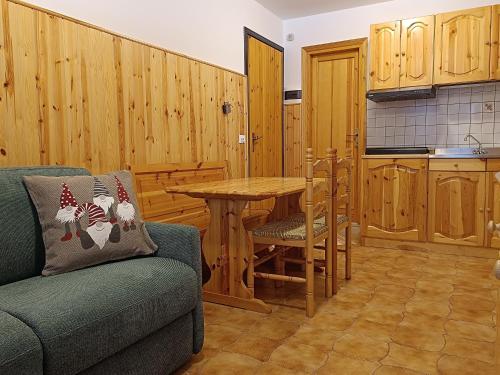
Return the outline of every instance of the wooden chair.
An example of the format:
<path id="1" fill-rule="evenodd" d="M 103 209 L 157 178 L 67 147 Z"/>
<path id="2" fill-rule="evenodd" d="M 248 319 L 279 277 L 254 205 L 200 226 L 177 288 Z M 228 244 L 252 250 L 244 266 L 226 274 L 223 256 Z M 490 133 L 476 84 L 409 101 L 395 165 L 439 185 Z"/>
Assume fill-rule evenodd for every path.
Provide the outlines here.
<path id="1" fill-rule="evenodd" d="M 308 149 L 306 153 L 306 170 L 305 213 L 296 214 L 282 219 L 278 221 L 270 222 L 249 232 L 249 246 L 247 280 L 249 289 L 253 291 L 254 285 L 254 278 L 262 278 L 285 282 L 306 283 L 306 315 L 311 318 L 315 312 L 314 289 L 314 245 L 326 241 L 325 252 L 325 293 L 327 297 L 332 297 L 334 259 L 332 257 L 334 245 L 336 241 L 336 226 L 333 221 L 335 184 L 334 183 L 334 163 L 336 152 L 332 149 L 327 149 L 327 157 L 313 162 L 313 156 L 312 149 Z M 277 250 L 267 255 L 263 260 L 263 262 L 279 256 L 284 262 L 283 252 L 291 248 L 305 248 L 305 278 L 284 275 L 284 267 L 277 267 L 281 273 L 267 273 L 255 272 L 254 249 L 254 244 L 260 244 L 280 246 L 282 250 Z M 315 205 L 313 201 L 314 193 L 319 189 L 326 191 L 325 200 Z M 319 172 L 325 173 L 326 177 L 318 184 L 313 183 L 314 175 Z"/>
<path id="2" fill-rule="evenodd" d="M 334 217 L 337 216 L 337 234 L 344 230 L 345 232 L 345 244 L 344 249 L 339 249 L 337 241 L 335 241 L 333 253 L 335 264 L 337 264 L 337 252 L 344 252 L 346 257 L 345 262 L 345 279 L 351 279 L 351 259 L 352 237 L 352 218 L 351 197 L 352 175 L 352 163 L 350 159 L 340 159 L 335 164 L 334 169 L 334 173 L 336 177 L 336 183 L 337 187 L 334 199 Z M 337 275 L 336 269 L 335 268 L 333 279 L 333 290 L 335 294 L 338 290 Z"/>

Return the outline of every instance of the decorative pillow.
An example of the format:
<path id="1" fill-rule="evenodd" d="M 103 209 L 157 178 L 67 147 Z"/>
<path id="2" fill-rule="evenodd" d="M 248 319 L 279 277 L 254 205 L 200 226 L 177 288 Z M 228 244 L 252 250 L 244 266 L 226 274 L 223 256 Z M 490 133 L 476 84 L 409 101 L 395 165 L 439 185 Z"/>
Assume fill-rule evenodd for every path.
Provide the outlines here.
<path id="1" fill-rule="evenodd" d="M 141 218 L 133 188 L 131 175 L 127 170 L 100 176 L 71 176 L 65 177 L 25 176 L 24 181 L 37 210 L 42 229 L 46 253 L 46 260 L 42 275 L 54 275 L 109 261 L 140 255 L 152 254 L 157 248 L 149 236 Z"/>

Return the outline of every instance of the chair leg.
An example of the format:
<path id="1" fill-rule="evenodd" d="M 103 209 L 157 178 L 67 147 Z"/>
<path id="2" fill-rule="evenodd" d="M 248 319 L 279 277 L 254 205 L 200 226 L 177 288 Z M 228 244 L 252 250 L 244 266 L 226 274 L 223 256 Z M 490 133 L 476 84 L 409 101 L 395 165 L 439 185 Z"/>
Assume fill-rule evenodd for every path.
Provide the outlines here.
<path id="1" fill-rule="evenodd" d="M 248 249 L 247 254 L 248 258 L 247 277 L 247 286 L 251 294 L 251 297 L 254 298 L 254 247 L 253 236 L 251 232 L 248 232 Z"/>
<path id="2" fill-rule="evenodd" d="M 334 234 L 332 242 L 332 290 L 334 295 L 337 294 L 338 290 L 338 247 L 337 228 L 335 225 L 334 230 Z"/>
<path id="3" fill-rule="evenodd" d="M 326 298 L 332 297 L 333 293 L 333 282 L 332 273 L 333 269 L 332 248 L 332 239 L 326 239 L 325 242 L 325 294 Z"/>
<path id="4" fill-rule="evenodd" d="M 274 259 L 275 263 L 274 265 L 275 267 L 275 272 L 280 275 L 284 275 L 285 273 L 285 267 L 283 253 L 282 255 L 281 249 L 277 249 L 274 251 L 279 251 L 279 252 Z M 275 286 L 276 288 L 280 288 L 284 287 L 284 281 L 275 281 Z"/>
<path id="5" fill-rule="evenodd" d="M 313 317 L 315 313 L 314 288 L 314 266 L 313 249 L 313 245 L 306 247 L 306 262 L 305 266 L 306 268 L 306 317 Z"/>
<path id="6" fill-rule="evenodd" d="M 345 257 L 346 255 L 345 264 L 345 279 L 350 280 L 351 278 L 351 258 L 352 236 L 352 230 L 351 223 L 348 223 L 350 224 L 346 227 L 345 240 Z"/>

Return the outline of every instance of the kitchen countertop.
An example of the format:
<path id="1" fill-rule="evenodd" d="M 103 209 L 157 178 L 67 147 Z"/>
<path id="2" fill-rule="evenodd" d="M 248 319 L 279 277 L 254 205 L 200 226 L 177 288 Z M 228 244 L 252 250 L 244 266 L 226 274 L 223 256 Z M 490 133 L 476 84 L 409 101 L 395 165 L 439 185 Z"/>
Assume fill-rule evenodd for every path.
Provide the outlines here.
<path id="1" fill-rule="evenodd" d="M 492 159 L 500 159 L 500 148 L 484 148 L 485 154 L 476 154 L 477 149 L 469 148 L 442 148 L 440 149 L 432 150 L 428 153 L 411 154 L 399 153 L 395 152 L 390 154 L 366 154 L 361 157 L 364 159 L 477 159 L 481 160 Z"/>

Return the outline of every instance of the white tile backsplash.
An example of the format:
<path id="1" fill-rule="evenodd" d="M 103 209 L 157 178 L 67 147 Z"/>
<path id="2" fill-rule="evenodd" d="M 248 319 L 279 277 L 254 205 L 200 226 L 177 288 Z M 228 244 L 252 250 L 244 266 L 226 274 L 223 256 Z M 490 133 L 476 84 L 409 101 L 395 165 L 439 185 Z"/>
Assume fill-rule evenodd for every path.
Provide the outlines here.
<path id="1" fill-rule="evenodd" d="M 367 100 L 367 147 L 373 147 L 394 146 L 467 147 L 475 145 L 473 140 L 463 141 L 466 134 L 471 133 L 488 147 L 500 147 L 500 82 L 461 86 L 438 88 L 436 98 L 377 103 Z"/>

